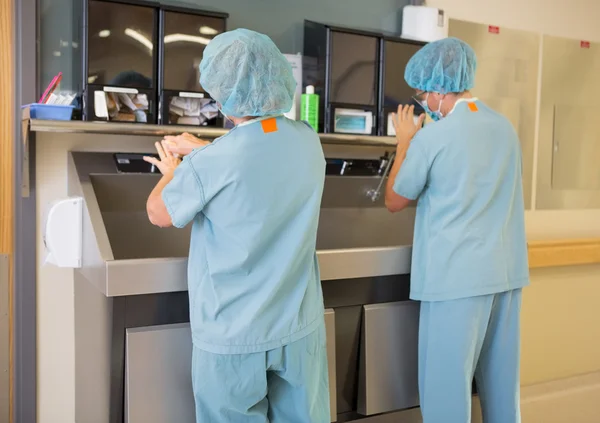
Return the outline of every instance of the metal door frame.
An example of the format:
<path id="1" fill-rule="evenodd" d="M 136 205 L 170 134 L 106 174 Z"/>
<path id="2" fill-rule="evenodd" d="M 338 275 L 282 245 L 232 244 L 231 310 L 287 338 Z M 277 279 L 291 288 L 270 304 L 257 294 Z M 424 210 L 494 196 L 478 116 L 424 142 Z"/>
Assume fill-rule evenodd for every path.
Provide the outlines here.
<path id="1" fill-rule="evenodd" d="M 9 409 L 10 400 L 9 395 L 10 380 L 9 371 L 10 360 L 9 331 L 10 324 L 9 315 L 9 275 L 10 257 L 7 253 L 0 255 L 0 422 L 9 421 L 10 410 Z"/>
<path id="2" fill-rule="evenodd" d="M 37 374 L 36 356 L 36 221 L 35 180 L 35 145 L 31 136 L 28 145 L 24 148 L 20 113 L 21 105 L 36 102 L 38 76 L 37 71 L 38 56 L 37 45 L 38 21 L 36 0 L 14 0 L 15 44 L 15 61 L 14 65 L 15 77 L 15 96 L 13 105 L 15 113 L 14 153 L 15 193 L 14 204 L 15 228 L 13 262 L 13 382 L 12 414 L 14 423 L 35 423 L 37 416 L 36 378 Z M 23 197 L 22 186 L 25 179 L 23 169 L 29 177 L 30 187 L 27 197 Z M 25 166 L 30 169 L 24 169 L 23 160 L 29 152 L 29 156 Z"/>

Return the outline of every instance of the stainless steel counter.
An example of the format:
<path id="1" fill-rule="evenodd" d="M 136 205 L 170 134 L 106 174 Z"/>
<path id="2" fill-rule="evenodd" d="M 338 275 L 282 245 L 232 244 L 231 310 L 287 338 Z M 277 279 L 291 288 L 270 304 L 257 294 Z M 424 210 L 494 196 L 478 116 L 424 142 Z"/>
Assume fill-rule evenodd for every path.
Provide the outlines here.
<path id="1" fill-rule="evenodd" d="M 105 281 L 95 286 L 108 297 L 127 296 L 170 292 L 187 291 L 187 258 L 164 258 L 162 259 L 136 259 L 107 261 L 104 269 L 97 269 L 104 275 L 96 281 Z M 410 270 L 411 246 L 354 249 L 322 250 L 317 251 L 322 281 L 403 274 L 408 274 Z"/>

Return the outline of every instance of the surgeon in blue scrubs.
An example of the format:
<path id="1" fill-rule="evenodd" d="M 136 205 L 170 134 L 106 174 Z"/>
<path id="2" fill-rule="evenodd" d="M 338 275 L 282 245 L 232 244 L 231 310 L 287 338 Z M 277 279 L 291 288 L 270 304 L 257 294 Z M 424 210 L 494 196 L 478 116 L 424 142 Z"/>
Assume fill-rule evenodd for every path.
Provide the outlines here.
<path id="1" fill-rule="evenodd" d="M 235 126 L 230 132 L 211 143 L 196 139 L 189 134 L 168 138 L 156 146 L 161 159 L 145 158 L 161 170 L 163 177 L 148 198 L 147 209 L 151 222 L 161 227 L 174 226 L 180 228 L 193 223 L 188 265 L 188 282 L 193 343 L 192 378 L 198 423 L 328 423 L 330 417 L 323 299 L 316 253 L 316 234 L 325 174 L 325 160 L 318 135 L 307 124 L 287 119 L 281 115 L 291 109 L 296 85 L 289 63 L 267 36 L 243 28 L 216 36 L 205 49 L 200 67 L 201 84 Z M 174 153 L 187 154 L 180 163 Z"/>
<path id="2" fill-rule="evenodd" d="M 413 106 L 400 107 L 395 118 L 397 154 L 386 189 L 386 205 L 391 212 L 398 212 L 417 200 L 411 276 L 411 299 L 421 301 L 419 336 L 419 385 L 423 423 L 467 423 L 471 421 L 471 391 L 473 376 L 476 380 L 485 423 L 516 423 L 521 421 L 519 396 L 520 316 L 522 290 L 529 282 L 522 184 L 522 160 L 519 140 L 513 127 L 507 119 L 470 94 L 476 72 L 476 57 L 471 47 L 456 38 L 448 38 L 425 46 L 412 57 L 405 70 L 405 80 L 416 92 L 415 98 L 434 121 L 421 128 L 425 116 L 415 118 Z"/>

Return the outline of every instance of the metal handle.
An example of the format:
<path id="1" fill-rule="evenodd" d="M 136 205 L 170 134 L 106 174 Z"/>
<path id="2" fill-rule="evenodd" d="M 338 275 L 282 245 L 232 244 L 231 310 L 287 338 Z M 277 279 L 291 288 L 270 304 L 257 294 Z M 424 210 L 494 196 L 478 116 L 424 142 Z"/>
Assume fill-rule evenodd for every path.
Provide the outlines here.
<path id="1" fill-rule="evenodd" d="M 30 130 L 29 107 L 23 110 L 23 117 L 21 123 L 21 132 L 22 142 L 20 142 L 21 154 L 21 198 L 27 198 L 30 196 L 30 174 L 29 151 L 30 137 L 34 136 Z"/>
<path id="2" fill-rule="evenodd" d="M 392 164 L 395 158 L 396 153 L 394 152 L 389 158 L 385 170 L 382 175 L 379 183 L 376 189 L 371 189 L 367 191 L 367 195 L 371 200 L 372 202 L 376 202 L 379 198 L 381 194 L 381 190 L 390 171 L 392 166 Z"/>

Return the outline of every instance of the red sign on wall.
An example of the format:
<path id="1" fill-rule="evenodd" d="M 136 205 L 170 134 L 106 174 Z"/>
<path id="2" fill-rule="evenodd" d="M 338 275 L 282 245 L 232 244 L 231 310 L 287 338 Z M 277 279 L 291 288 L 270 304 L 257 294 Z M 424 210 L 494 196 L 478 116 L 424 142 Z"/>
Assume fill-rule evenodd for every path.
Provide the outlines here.
<path id="1" fill-rule="evenodd" d="M 499 34 L 500 32 L 500 28 L 497 26 L 492 26 L 490 25 L 488 29 L 489 33 L 495 34 Z"/>
<path id="2" fill-rule="evenodd" d="M 589 49 L 591 47 L 591 43 L 588 41 L 581 41 L 580 46 L 582 47 L 580 48 L 585 48 Z"/>

